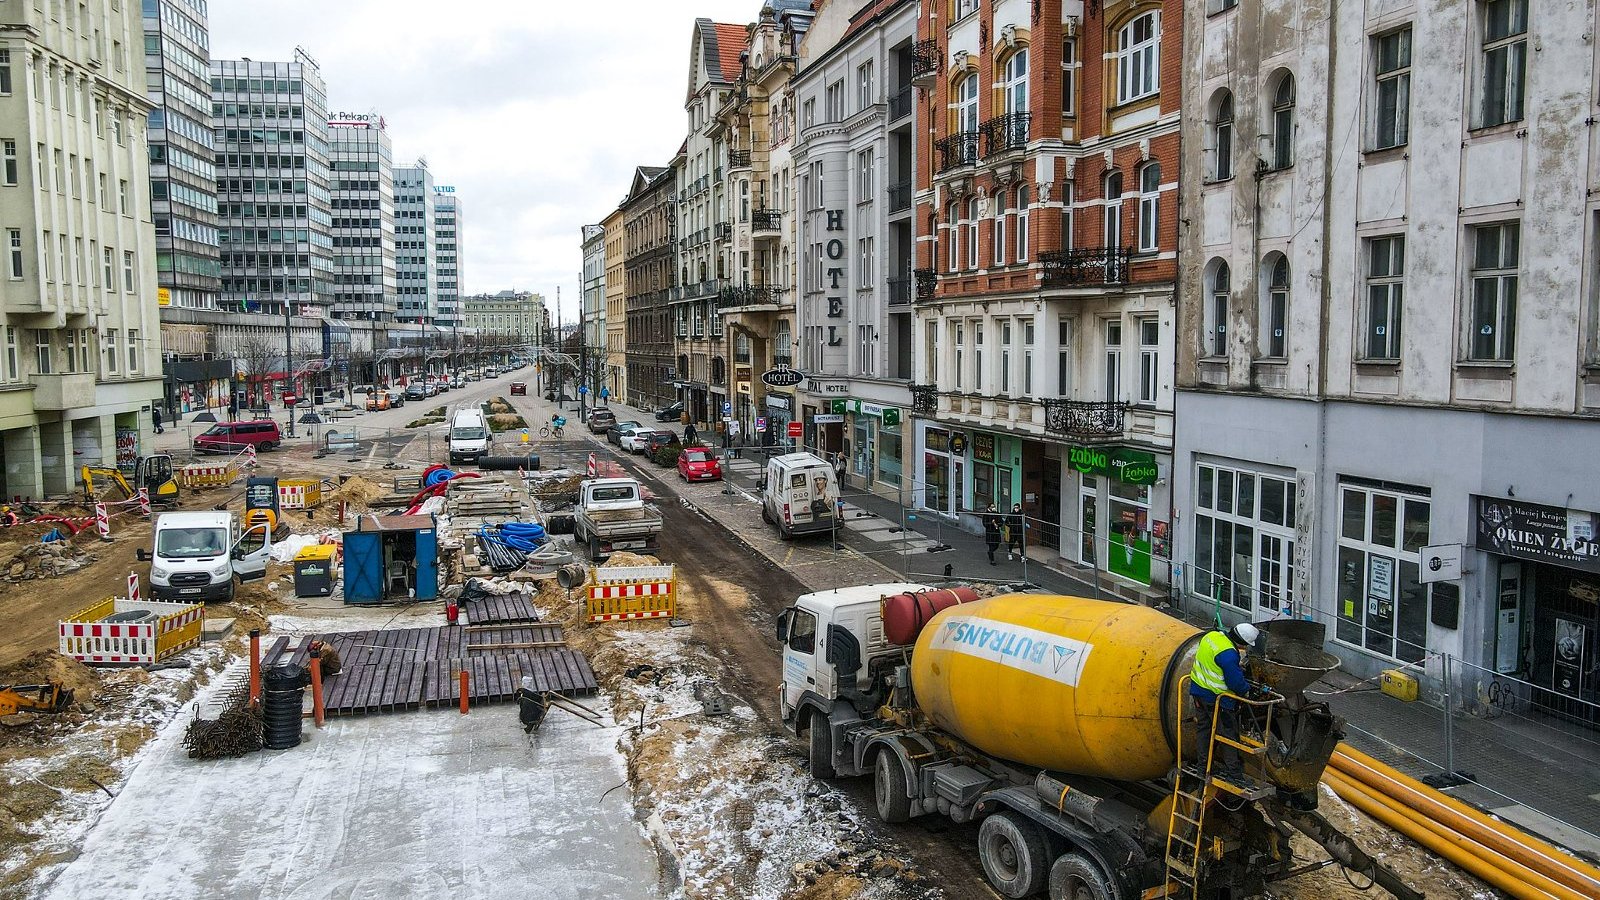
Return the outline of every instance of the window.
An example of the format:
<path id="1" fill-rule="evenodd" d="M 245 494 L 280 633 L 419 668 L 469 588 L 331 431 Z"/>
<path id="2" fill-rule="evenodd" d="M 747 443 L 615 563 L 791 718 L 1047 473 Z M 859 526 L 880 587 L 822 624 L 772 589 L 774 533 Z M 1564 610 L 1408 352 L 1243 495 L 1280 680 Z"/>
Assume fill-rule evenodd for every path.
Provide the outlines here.
<path id="1" fill-rule="evenodd" d="M 1064 116 L 1074 116 L 1076 112 L 1077 65 L 1076 48 L 1076 40 L 1068 39 L 1063 42 L 1062 67 L 1063 71 L 1062 86 L 1062 111 Z"/>
<path id="2" fill-rule="evenodd" d="M 9 95 L 13 93 L 10 49 L 0 49 L 0 95 Z"/>
<path id="3" fill-rule="evenodd" d="M 949 205 L 947 212 L 945 233 L 946 237 L 948 256 L 948 271 L 953 273 L 960 271 L 960 240 L 958 230 L 959 213 L 957 204 L 953 202 Z"/>
<path id="4" fill-rule="evenodd" d="M 127 373 L 131 375 L 141 372 L 139 356 L 139 330 L 130 328 L 126 330 L 127 340 Z"/>
<path id="5" fill-rule="evenodd" d="M 1295 86 L 1293 76 L 1288 73 L 1283 73 L 1273 94 L 1271 129 L 1271 164 L 1274 169 L 1284 169 L 1290 167 L 1294 160 L 1293 144 L 1294 129 Z"/>
<path id="6" fill-rule="evenodd" d="M 954 347 L 955 361 L 955 386 L 958 390 L 964 387 L 965 325 L 961 322 L 955 322 L 953 326 L 953 338 L 952 343 Z"/>
<path id="7" fill-rule="evenodd" d="M 1030 398 L 1033 394 L 1033 367 L 1035 336 L 1035 323 L 1031 320 L 1024 320 L 1022 324 L 1023 340 L 1022 381 L 1022 396 Z"/>
<path id="8" fill-rule="evenodd" d="M 874 66 L 872 61 L 868 60 L 859 66 L 857 70 L 858 94 L 858 109 L 864 110 L 874 104 Z"/>
<path id="9" fill-rule="evenodd" d="M 119 371 L 118 360 L 118 329 L 107 329 L 103 334 L 103 345 L 104 369 L 107 374 L 115 374 Z"/>
<path id="10" fill-rule="evenodd" d="M 1267 282 L 1260 319 L 1261 340 L 1260 351 L 1264 357 L 1275 359 L 1286 358 L 1286 318 L 1289 299 L 1289 265 L 1284 254 L 1278 253 L 1270 256 L 1266 264 Z"/>
<path id="11" fill-rule="evenodd" d="M 1158 52 L 1158 13 L 1149 12 L 1131 21 L 1119 31 L 1117 57 L 1117 102 L 1122 105 L 1157 93 L 1159 75 Z"/>
<path id="12" fill-rule="evenodd" d="M 1159 356 L 1160 328 L 1158 319 L 1149 318 L 1137 320 L 1136 326 L 1138 331 L 1140 348 L 1140 379 L 1139 402 L 1143 404 L 1152 404 L 1156 403 L 1159 386 Z"/>
<path id="13" fill-rule="evenodd" d="M 1105 353 L 1104 382 L 1105 392 L 1104 399 L 1109 402 L 1115 402 L 1121 398 L 1122 324 L 1119 320 L 1107 320 L 1104 327 L 1106 348 Z"/>
<path id="14" fill-rule="evenodd" d="M 826 88 L 826 113 L 828 122 L 839 122 L 845 118 L 844 94 L 844 80 L 838 80 Z"/>
<path id="15" fill-rule="evenodd" d="M 3 184 L 13 186 L 17 184 L 19 172 L 18 165 L 17 144 L 15 140 L 7 139 L 0 141 L 0 148 L 3 148 Z"/>
<path id="16" fill-rule="evenodd" d="M 103 282 L 104 286 L 107 291 L 114 291 L 116 282 L 114 275 L 114 250 L 108 247 L 103 249 L 102 253 L 103 259 L 103 274 L 104 278 Z"/>
<path id="17" fill-rule="evenodd" d="M 1009 318 L 1000 322 L 999 393 L 1010 396 L 1012 384 L 1012 349 L 1013 323 Z"/>
<path id="18" fill-rule="evenodd" d="M 128 293 L 133 293 L 135 288 L 134 277 L 134 251 L 124 251 L 123 262 L 124 290 Z"/>
<path id="19" fill-rule="evenodd" d="M 1025 47 L 1018 50 L 1007 59 L 1004 69 L 1004 92 L 1006 113 L 1014 115 L 1025 114 L 1029 111 L 1028 92 L 1028 51 Z M 1026 142 L 1027 136 L 1026 126 L 1013 121 L 1012 132 L 1008 137 L 1008 145 L 1018 145 Z"/>
<path id="20" fill-rule="evenodd" d="M 874 351 L 875 335 L 875 330 L 872 325 L 863 324 L 858 326 L 858 347 L 860 371 L 863 375 L 875 375 L 875 363 L 876 355 Z"/>
<path id="21" fill-rule="evenodd" d="M 1196 594 L 1252 613 L 1258 610 L 1278 615 L 1292 614 L 1294 599 L 1294 552 L 1297 490 L 1291 478 L 1202 462 L 1196 466 L 1195 531 L 1191 588 Z"/>
<path id="22" fill-rule="evenodd" d="M 1483 84 L 1482 127 L 1488 127 L 1518 121 L 1523 118 L 1524 87 L 1526 62 L 1527 0 L 1487 0 L 1481 3 L 1483 26 L 1483 53 L 1482 66 Z"/>
<path id="23" fill-rule="evenodd" d="M 802 105 L 802 119 L 803 127 L 809 127 L 815 124 L 815 102 L 814 98 L 807 98 Z"/>
<path id="24" fill-rule="evenodd" d="M 869 201 L 873 198 L 874 184 L 874 151 L 870 148 L 857 152 L 858 191 L 857 202 Z"/>
<path id="25" fill-rule="evenodd" d="M 1122 176 L 1120 172 L 1113 171 L 1104 178 L 1103 232 L 1105 249 L 1115 249 L 1121 246 Z"/>
<path id="26" fill-rule="evenodd" d="M 977 199 L 968 199 L 965 224 L 967 237 L 966 262 L 967 268 L 976 269 L 979 264 L 979 224 Z"/>
<path id="27" fill-rule="evenodd" d="M 1064 251 L 1073 249 L 1075 242 L 1074 236 L 1075 218 L 1073 203 L 1074 186 L 1071 182 L 1067 182 L 1062 189 L 1061 230 L 1060 249 Z"/>
<path id="28" fill-rule="evenodd" d="M 1514 359 L 1515 324 L 1520 248 L 1520 226 L 1516 222 L 1474 227 L 1470 231 L 1473 241 L 1473 258 L 1471 274 L 1472 309 L 1469 359 L 1484 361 L 1509 361 Z"/>
<path id="29" fill-rule="evenodd" d="M 63 175 L 64 159 L 63 151 L 58 149 L 53 151 L 53 188 L 56 193 L 66 193 L 66 182 Z"/>
<path id="30" fill-rule="evenodd" d="M 858 239 L 858 286 L 864 288 L 872 286 L 874 263 L 874 238 L 870 236 Z"/>
<path id="31" fill-rule="evenodd" d="M 1063 319 L 1058 321 L 1057 362 L 1057 385 L 1056 392 L 1058 397 L 1066 398 L 1071 396 L 1071 360 L 1070 356 L 1071 338 L 1071 324 L 1069 320 Z"/>
<path id="32" fill-rule="evenodd" d="M 17 328 L 10 326 L 6 326 L 5 331 L 6 361 L 6 380 L 13 382 L 20 380 L 19 357 L 17 335 Z"/>
<path id="33" fill-rule="evenodd" d="M 36 352 L 36 371 L 40 374 L 49 374 L 53 373 L 51 341 L 51 331 L 44 329 L 34 329 Z"/>
<path id="34" fill-rule="evenodd" d="M 1020 186 L 1017 190 L 1016 237 L 1016 261 L 1020 263 L 1028 261 L 1029 256 L 1029 208 L 1030 198 L 1028 186 Z"/>
<path id="35" fill-rule="evenodd" d="M 1216 261 L 1212 272 L 1209 296 L 1210 300 L 1207 311 L 1209 343 L 1206 349 L 1207 355 L 1215 357 L 1224 357 L 1228 355 L 1227 328 L 1229 301 L 1231 290 L 1229 266 L 1224 262 Z"/>
<path id="36" fill-rule="evenodd" d="M 1142 252 L 1155 252 L 1158 247 L 1159 199 L 1161 171 L 1158 162 L 1149 162 L 1139 170 L 1140 193 L 1139 210 L 1138 249 Z"/>
<path id="37" fill-rule="evenodd" d="M 952 21 L 960 19 L 976 11 L 979 6 L 979 0 L 955 0 L 954 5 L 954 15 Z"/>
<path id="38" fill-rule="evenodd" d="M 23 242 L 21 229 L 7 229 L 7 238 L 9 265 L 9 277 L 14 280 L 23 278 L 24 268 Z"/>
<path id="39" fill-rule="evenodd" d="M 978 130 L 978 88 L 979 80 L 976 72 L 967 76 L 959 83 L 957 95 L 957 132 L 975 134 Z"/>
<path id="40" fill-rule="evenodd" d="M 1000 266 L 1005 264 L 1005 248 L 1008 225 L 1007 221 L 1008 211 L 1006 192 L 1002 191 L 995 195 L 995 211 L 993 227 L 994 264 Z"/>
<path id="41" fill-rule="evenodd" d="M 1387 360 L 1399 359 L 1400 353 L 1405 257 L 1405 240 L 1403 236 L 1396 235 L 1370 239 L 1367 243 L 1368 268 L 1367 285 L 1367 310 L 1365 355 L 1368 359 Z"/>
<path id="42" fill-rule="evenodd" d="M 1217 102 L 1212 131 L 1213 143 L 1213 166 L 1212 179 L 1218 181 L 1233 178 L 1234 103 L 1231 92 L 1223 91 Z"/>
<path id="43" fill-rule="evenodd" d="M 983 369 L 984 331 L 983 322 L 979 320 L 974 322 L 972 328 L 973 348 L 973 389 L 982 392 L 984 388 Z"/>
<path id="44" fill-rule="evenodd" d="M 1373 149 L 1385 149 L 1403 145 L 1408 142 L 1409 120 L 1409 90 L 1411 55 L 1411 29 L 1408 27 L 1374 38 L 1375 72 L 1375 101 L 1373 131 Z"/>
<path id="45" fill-rule="evenodd" d="M 1336 640 L 1405 662 L 1419 662 L 1425 657 L 1427 624 L 1427 592 L 1420 580 L 1419 551 L 1430 542 L 1431 501 L 1425 491 L 1402 491 L 1369 487 L 1352 479 L 1341 483 L 1339 502 L 1340 529 L 1337 548 Z"/>
<path id="46" fill-rule="evenodd" d="M 128 182 L 125 178 L 119 181 L 119 192 L 118 211 L 124 215 L 128 215 L 129 206 L 128 201 Z"/>

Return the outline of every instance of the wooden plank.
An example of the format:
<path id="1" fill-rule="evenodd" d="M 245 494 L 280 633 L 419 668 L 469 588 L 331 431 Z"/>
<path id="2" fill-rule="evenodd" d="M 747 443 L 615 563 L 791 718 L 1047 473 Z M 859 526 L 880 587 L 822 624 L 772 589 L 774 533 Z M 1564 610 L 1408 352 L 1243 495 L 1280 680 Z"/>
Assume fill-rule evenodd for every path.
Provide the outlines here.
<path id="1" fill-rule="evenodd" d="M 566 646 L 564 642 L 537 641 L 518 641 L 502 643 L 477 645 L 468 646 L 469 651 L 491 652 L 520 649 L 550 648 Z"/>
<path id="2" fill-rule="evenodd" d="M 262 656 L 260 664 L 263 669 L 273 667 L 280 655 L 284 653 L 289 643 L 289 636 L 279 636 L 269 644 Z"/>

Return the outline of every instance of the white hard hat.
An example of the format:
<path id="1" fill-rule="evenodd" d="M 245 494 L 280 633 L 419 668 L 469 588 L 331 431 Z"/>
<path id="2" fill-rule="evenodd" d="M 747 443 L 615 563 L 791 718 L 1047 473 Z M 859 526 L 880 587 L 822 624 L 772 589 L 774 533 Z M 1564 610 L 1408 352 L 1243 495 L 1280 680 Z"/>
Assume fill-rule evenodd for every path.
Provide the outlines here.
<path id="1" fill-rule="evenodd" d="M 1246 622 L 1237 624 L 1230 629 L 1229 636 L 1235 642 L 1253 646 L 1259 637 L 1259 629 L 1250 623 Z"/>

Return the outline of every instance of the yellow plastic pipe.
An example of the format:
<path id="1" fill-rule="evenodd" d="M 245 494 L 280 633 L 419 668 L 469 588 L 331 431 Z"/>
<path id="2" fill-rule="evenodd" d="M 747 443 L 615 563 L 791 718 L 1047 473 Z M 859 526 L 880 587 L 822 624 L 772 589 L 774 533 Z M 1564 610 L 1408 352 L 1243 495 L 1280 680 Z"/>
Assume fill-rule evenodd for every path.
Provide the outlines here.
<path id="1" fill-rule="evenodd" d="M 1383 797 L 1360 783 L 1348 780 L 1333 772 L 1327 772 L 1323 778 L 1340 797 L 1412 840 L 1494 887 L 1520 900 L 1589 900 L 1585 896 L 1560 885 L 1516 862 L 1483 847 L 1389 798 Z"/>
<path id="2" fill-rule="evenodd" d="M 1453 829 L 1587 897 L 1600 896 L 1600 872 L 1549 845 L 1505 823 L 1497 821 L 1453 797 L 1444 794 L 1347 745 L 1342 745 L 1332 758 L 1333 767 L 1349 778 L 1362 782 L 1380 794 L 1393 795 L 1430 812 L 1430 817 L 1443 821 Z"/>

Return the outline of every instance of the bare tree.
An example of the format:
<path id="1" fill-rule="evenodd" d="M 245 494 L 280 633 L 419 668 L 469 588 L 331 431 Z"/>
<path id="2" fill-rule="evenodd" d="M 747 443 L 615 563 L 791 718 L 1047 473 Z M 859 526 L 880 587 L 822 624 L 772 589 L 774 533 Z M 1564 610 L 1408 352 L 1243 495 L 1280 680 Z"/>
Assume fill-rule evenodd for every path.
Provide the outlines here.
<path id="1" fill-rule="evenodd" d="M 265 376 L 272 371 L 274 364 L 281 362 L 282 356 L 282 345 L 262 337 L 248 337 L 238 342 L 235 352 L 237 361 L 248 376 L 248 394 L 250 401 L 259 405 L 264 405 L 263 389 Z"/>

